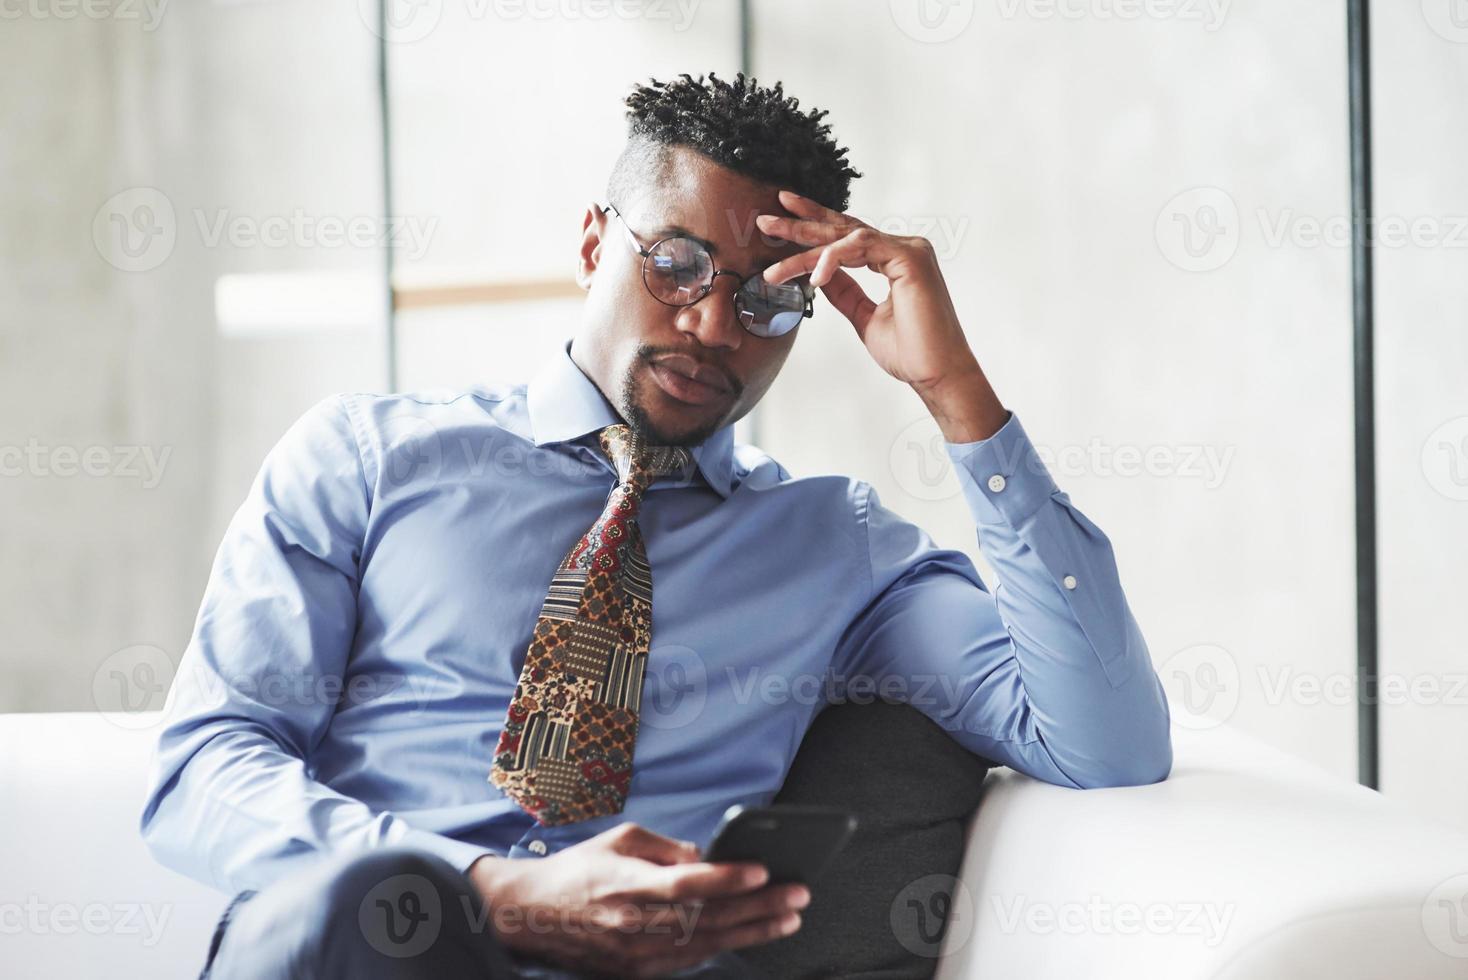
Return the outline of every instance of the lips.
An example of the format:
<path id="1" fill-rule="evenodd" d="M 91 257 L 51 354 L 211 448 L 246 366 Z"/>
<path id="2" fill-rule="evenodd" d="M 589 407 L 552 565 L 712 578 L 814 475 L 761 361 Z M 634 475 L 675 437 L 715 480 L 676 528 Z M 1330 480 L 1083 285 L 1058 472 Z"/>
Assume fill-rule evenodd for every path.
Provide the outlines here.
<path id="1" fill-rule="evenodd" d="M 650 369 L 655 381 L 662 390 L 674 400 L 693 405 L 706 405 L 725 398 L 732 390 L 719 372 L 701 365 L 693 359 L 684 355 L 671 355 L 651 364 Z"/>

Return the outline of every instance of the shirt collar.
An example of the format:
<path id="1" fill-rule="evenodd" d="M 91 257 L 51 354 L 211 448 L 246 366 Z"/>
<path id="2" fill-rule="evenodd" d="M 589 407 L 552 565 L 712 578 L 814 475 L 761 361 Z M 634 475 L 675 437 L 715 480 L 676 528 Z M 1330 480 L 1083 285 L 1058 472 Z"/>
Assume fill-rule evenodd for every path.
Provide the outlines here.
<path id="1" fill-rule="evenodd" d="M 527 384 L 526 400 L 532 437 L 536 446 L 569 441 L 624 420 L 591 379 L 587 377 L 570 356 L 570 340 L 563 342 Z M 691 448 L 699 470 L 710 485 L 726 498 L 731 491 L 733 460 L 733 424 L 718 429 L 703 442 Z"/>

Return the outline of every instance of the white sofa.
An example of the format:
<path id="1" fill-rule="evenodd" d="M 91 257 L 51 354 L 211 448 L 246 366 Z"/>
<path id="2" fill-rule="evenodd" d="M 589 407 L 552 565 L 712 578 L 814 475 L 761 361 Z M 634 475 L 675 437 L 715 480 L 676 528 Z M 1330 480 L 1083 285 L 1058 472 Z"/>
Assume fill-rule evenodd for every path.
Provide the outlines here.
<path id="1" fill-rule="evenodd" d="M 1468 977 L 1468 835 L 1415 818 L 1377 794 L 1340 780 L 1225 726 L 1209 730 L 1174 729 L 1175 768 L 1169 781 L 1148 787 L 1080 792 L 1049 786 L 1005 770 L 992 772 L 973 825 L 938 978 L 1104 977 L 1235 980 Z M 195 976 L 224 897 L 155 865 L 135 831 L 153 725 L 146 716 L 0 714 L 0 976 L 59 978 L 145 977 L 155 980 Z"/>

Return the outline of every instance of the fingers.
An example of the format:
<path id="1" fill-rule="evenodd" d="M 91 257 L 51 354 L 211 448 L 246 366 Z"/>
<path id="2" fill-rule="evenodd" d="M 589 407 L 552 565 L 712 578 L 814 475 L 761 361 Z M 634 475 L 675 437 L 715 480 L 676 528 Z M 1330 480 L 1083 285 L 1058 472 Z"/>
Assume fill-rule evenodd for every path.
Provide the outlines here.
<path id="1" fill-rule="evenodd" d="M 768 880 L 768 871 L 760 864 L 749 862 L 712 863 L 699 861 L 675 866 L 649 868 L 626 892 L 627 896 L 653 901 L 674 902 L 690 902 L 732 896 L 749 892 L 764 885 Z"/>
<path id="2" fill-rule="evenodd" d="M 697 913 L 695 928 L 701 930 L 722 931 L 752 923 L 779 918 L 791 912 L 798 912 L 810 903 L 810 891 L 806 886 L 797 884 L 782 884 L 763 888 L 751 894 L 709 901 Z"/>
<path id="3" fill-rule="evenodd" d="M 756 216 L 756 223 L 762 232 L 783 240 L 805 245 L 823 245 L 838 240 L 848 233 L 849 229 L 835 225 L 765 213 Z"/>
<path id="4" fill-rule="evenodd" d="M 852 276 L 843 270 L 838 268 L 821 288 L 823 293 L 835 308 L 851 322 L 859 337 L 864 341 L 867 324 L 878 306 L 865 292 Z"/>
<path id="5" fill-rule="evenodd" d="M 696 844 L 660 835 L 637 824 L 628 822 L 605 832 L 612 850 L 625 856 L 638 858 L 660 865 L 672 865 L 698 861 L 699 850 Z"/>
<path id="6" fill-rule="evenodd" d="M 865 266 L 880 272 L 887 263 L 900 255 L 897 243 L 890 237 L 865 225 L 852 230 L 836 241 L 783 259 L 766 269 L 764 275 L 767 281 L 778 283 L 802 273 L 810 273 L 812 285 L 821 286 L 842 266 L 853 267 Z"/>
<path id="7" fill-rule="evenodd" d="M 797 884 L 782 884 L 763 888 L 751 893 L 725 898 L 688 902 L 676 907 L 666 903 L 645 902 L 640 904 L 627 902 L 590 909 L 590 921 L 597 926 L 629 932 L 649 927 L 653 929 L 667 924 L 670 918 L 677 920 L 691 930 L 719 932 L 757 921 L 778 918 L 792 911 L 798 912 L 810 903 L 810 891 L 806 886 Z"/>

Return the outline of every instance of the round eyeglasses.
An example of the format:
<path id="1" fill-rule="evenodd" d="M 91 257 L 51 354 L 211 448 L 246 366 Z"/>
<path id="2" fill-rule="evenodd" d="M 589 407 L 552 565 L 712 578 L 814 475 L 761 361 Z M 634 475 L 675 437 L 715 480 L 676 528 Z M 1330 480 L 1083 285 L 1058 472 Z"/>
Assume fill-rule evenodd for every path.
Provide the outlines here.
<path id="1" fill-rule="evenodd" d="M 732 271 L 718 269 L 706 247 L 697 240 L 682 236 L 663 237 L 648 248 L 637 238 L 615 206 L 609 203 L 601 212 L 611 211 L 622 224 L 632 248 L 642 257 L 642 279 L 652 297 L 666 305 L 680 307 L 693 305 L 710 293 L 718 275 L 734 276 L 738 282 L 732 298 L 737 320 L 744 329 L 756 337 L 773 338 L 789 333 L 805 318 L 813 316 L 814 289 L 808 283 L 797 280 L 779 284 L 766 283 L 761 271 L 742 278 Z"/>

